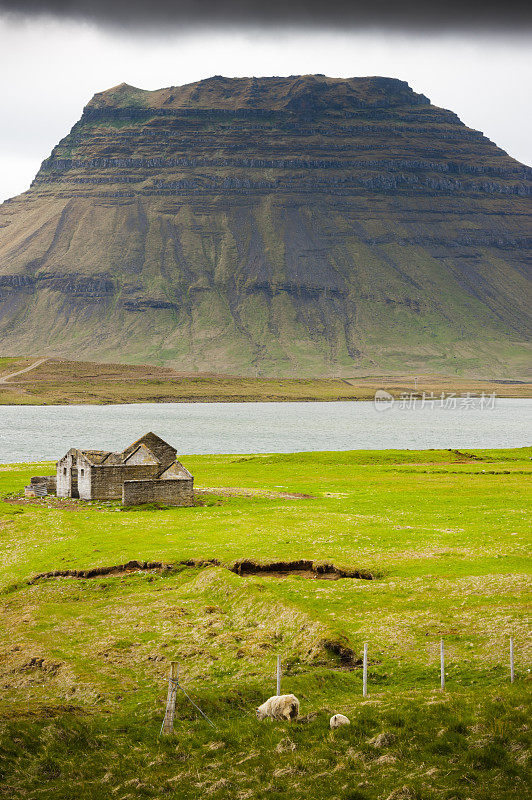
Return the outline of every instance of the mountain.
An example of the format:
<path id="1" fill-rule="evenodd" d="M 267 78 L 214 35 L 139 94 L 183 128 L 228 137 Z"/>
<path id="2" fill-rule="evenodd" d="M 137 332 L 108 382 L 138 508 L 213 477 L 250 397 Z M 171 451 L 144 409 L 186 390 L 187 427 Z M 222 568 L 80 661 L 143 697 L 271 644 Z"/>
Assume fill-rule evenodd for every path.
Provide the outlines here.
<path id="1" fill-rule="evenodd" d="M 527 267 L 530 262 L 530 196 L 532 171 L 507 155 L 481 133 L 466 127 L 453 112 L 436 107 L 401 80 L 379 77 L 339 79 L 312 75 L 283 78 L 212 78 L 184 86 L 148 91 L 123 84 L 94 96 L 73 128 L 43 163 L 29 191 L 0 205 L 0 341 L 3 355 L 37 354 L 108 361 L 168 364 L 184 370 L 294 376 L 324 376 L 413 370 L 503 377 L 525 375 L 529 333 Z"/>

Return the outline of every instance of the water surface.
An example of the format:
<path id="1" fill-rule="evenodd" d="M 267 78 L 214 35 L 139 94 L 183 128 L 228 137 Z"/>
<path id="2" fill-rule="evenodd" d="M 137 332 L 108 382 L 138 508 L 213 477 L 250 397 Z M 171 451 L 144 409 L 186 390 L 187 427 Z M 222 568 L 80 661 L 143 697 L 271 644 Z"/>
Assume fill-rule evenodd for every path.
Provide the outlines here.
<path id="1" fill-rule="evenodd" d="M 0 406 L 0 463 L 48 460 L 60 458 L 70 447 L 121 450 L 147 431 L 153 431 L 174 445 L 180 454 L 279 452 L 331 450 L 405 448 L 415 449 L 438 448 L 487 448 L 524 446 L 531 443 L 532 415 L 532 399 L 497 399 L 494 406 L 481 409 L 478 401 L 453 408 L 429 407 L 402 408 L 399 402 L 384 410 L 378 410 L 372 402 L 193 403 L 44 406 Z"/>

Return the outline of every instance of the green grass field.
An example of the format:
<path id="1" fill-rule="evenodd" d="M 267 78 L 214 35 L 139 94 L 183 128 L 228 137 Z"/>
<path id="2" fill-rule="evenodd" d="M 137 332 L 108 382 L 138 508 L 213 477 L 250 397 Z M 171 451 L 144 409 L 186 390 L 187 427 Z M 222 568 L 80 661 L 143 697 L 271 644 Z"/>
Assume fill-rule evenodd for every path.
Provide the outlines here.
<path id="1" fill-rule="evenodd" d="M 530 590 L 528 485 L 532 471 L 532 448 L 482 451 L 363 451 L 244 456 L 189 456 L 184 461 L 199 487 L 210 487 L 201 504 L 193 508 L 121 510 L 120 505 L 67 503 L 61 510 L 45 500 L 26 504 L 12 500 L 33 474 L 47 474 L 51 464 L 0 466 L 0 603 L 6 634 L 0 643 L 0 797 L 105 800 L 111 798 L 304 798 L 359 800 L 398 798 L 462 800 L 524 797 L 529 777 L 530 638 L 526 619 Z M 376 579 L 319 580 L 299 575 L 238 575 L 225 568 L 244 558 L 262 563 L 308 559 L 371 572 Z M 284 669 L 282 690 L 299 696 L 302 718 L 296 723 L 257 722 L 253 709 L 274 692 L 276 655 L 281 655 Z M 40 572 L 118 565 L 134 559 L 172 563 L 174 570 L 101 576 L 93 579 L 53 578 L 27 582 Z M 178 697 L 174 737 L 159 739 L 170 660 L 179 661 L 181 683 L 217 727 L 211 728 L 180 693 Z M 363 700 L 360 658 L 365 641 L 369 648 L 369 698 Z M 446 691 L 439 690 L 439 641 L 443 636 L 447 653 Z M 327 719 L 336 711 L 349 715 L 352 725 L 331 734 Z M 509 636 L 515 639 L 516 681 L 509 684 Z M 177 563 L 189 559 L 218 559 L 220 566 L 185 567 Z M 252 490 L 248 495 L 228 496 L 227 488 Z M 308 495 L 288 500 L 284 493 Z"/>

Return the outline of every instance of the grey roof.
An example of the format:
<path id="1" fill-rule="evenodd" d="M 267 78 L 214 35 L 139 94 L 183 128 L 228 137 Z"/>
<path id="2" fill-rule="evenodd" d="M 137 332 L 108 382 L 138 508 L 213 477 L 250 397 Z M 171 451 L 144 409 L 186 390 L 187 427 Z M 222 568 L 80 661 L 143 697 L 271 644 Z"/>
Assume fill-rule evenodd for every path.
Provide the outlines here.
<path id="1" fill-rule="evenodd" d="M 154 433 L 150 432 L 141 437 L 126 448 L 120 452 L 71 448 L 66 455 L 73 452 L 77 452 L 92 465 L 105 467 L 118 466 L 124 465 L 125 461 L 143 445 L 148 449 L 161 466 L 163 473 L 175 463 L 190 476 L 190 473 L 176 461 L 176 449 L 163 440 Z"/>
<path id="2" fill-rule="evenodd" d="M 86 458 L 91 464 L 96 465 L 100 464 L 110 455 L 110 451 L 88 450 L 82 449 L 78 449 L 78 452 Z"/>
<path id="3" fill-rule="evenodd" d="M 155 456 L 164 468 L 166 468 L 175 461 L 177 450 L 152 432 L 149 432 L 141 437 L 124 450 L 122 453 L 124 460 L 143 443 Z"/>

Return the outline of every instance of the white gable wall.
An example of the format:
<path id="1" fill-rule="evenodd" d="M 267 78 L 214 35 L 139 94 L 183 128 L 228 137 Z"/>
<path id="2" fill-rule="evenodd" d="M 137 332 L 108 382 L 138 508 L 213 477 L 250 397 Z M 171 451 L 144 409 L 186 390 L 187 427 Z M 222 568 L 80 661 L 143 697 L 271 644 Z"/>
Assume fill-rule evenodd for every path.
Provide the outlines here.
<path id="1" fill-rule="evenodd" d="M 73 467 L 77 467 L 77 450 L 71 448 L 61 460 L 57 462 L 56 474 L 57 482 L 57 497 L 67 497 L 71 496 L 71 470 Z"/>

